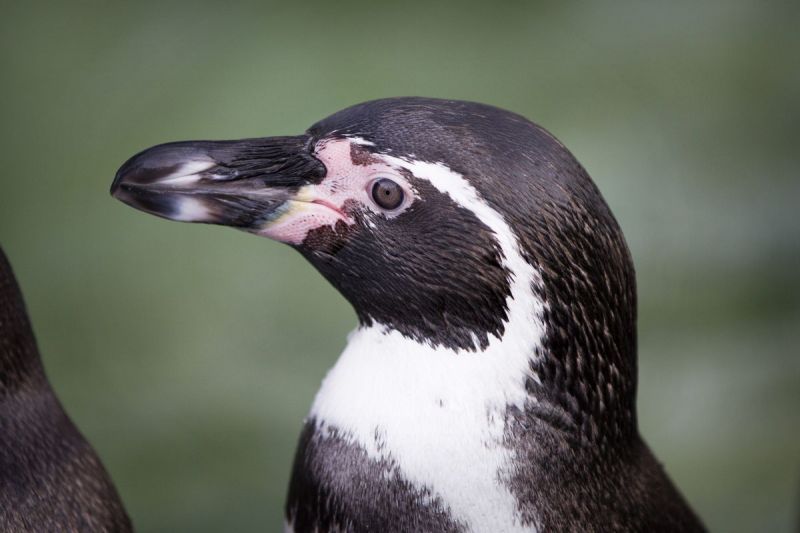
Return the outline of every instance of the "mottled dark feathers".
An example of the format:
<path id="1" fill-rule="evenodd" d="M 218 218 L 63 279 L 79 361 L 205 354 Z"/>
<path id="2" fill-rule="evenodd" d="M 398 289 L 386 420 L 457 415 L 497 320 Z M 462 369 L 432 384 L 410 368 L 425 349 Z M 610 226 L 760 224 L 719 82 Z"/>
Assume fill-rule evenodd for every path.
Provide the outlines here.
<path id="1" fill-rule="evenodd" d="M 67 416 L 47 381 L 20 291 L 5 255 L 0 249 L 0 531 L 28 532 L 63 531 L 125 532 L 133 529 L 114 486 L 95 452 Z"/>
<path id="2" fill-rule="evenodd" d="M 464 527 L 455 520 L 441 500 L 424 487 L 418 487 L 408 482 L 390 461 L 370 459 L 364 450 L 341 436 L 336 428 L 327 427 L 318 431 L 316 420 L 311 419 L 306 422 L 300 438 L 293 468 L 286 508 L 286 516 L 296 533 L 333 532 L 380 532 L 384 533 L 427 532 L 454 533 L 464 531 Z"/>

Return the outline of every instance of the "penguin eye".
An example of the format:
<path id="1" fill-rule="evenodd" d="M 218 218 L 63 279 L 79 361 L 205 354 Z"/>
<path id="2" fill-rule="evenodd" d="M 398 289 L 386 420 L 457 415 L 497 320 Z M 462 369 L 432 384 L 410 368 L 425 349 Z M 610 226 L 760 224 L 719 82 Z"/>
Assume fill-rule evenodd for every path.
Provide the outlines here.
<path id="1" fill-rule="evenodd" d="M 386 210 L 393 210 L 400 206 L 404 198 L 404 192 L 401 186 L 392 180 L 385 178 L 379 178 L 373 183 L 371 193 L 373 199 L 377 205 Z"/>

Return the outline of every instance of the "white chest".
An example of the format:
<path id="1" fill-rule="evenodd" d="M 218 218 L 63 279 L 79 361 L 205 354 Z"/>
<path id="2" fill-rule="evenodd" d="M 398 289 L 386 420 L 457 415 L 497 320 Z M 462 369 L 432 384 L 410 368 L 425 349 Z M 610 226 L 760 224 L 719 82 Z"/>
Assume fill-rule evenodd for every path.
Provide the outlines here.
<path id="1" fill-rule="evenodd" d="M 526 398 L 524 383 L 528 370 L 528 358 L 507 353 L 505 357 L 490 348 L 483 352 L 474 353 L 432 348 L 405 338 L 396 332 L 383 332 L 380 326 L 354 331 L 347 347 L 324 381 L 310 412 L 321 427 L 334 426 L 340 434 L 365 449 L 371 458 L 391 461 L 404 478 L 419 488 L 425 487 L 446 504 L 455 518 L 464 521 L 474 531 L 528 531 L 518 523 L 516 504 L 503 479 L 512 459 L 511 452 L 503 446 L 506 409 L 511 405 L 522 406 Z"/>

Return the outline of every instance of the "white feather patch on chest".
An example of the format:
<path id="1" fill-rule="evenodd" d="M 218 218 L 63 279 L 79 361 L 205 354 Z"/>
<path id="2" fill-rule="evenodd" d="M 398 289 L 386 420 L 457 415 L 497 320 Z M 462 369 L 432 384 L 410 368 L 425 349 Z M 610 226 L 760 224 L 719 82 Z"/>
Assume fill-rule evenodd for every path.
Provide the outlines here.
<path id="1" fill-rule="evenodd" d="M 544 335 L 543 304 L 534 294 L 533 285 L 541 285 L 541 276 L 523 257 L 516 237 L 504 218 L 483 199 L 468 181 L 442 164 L 406 160 L 381 154 L 387 163 L 410 170 L 416 178 L 425 179 L 461 206 L 469 210 L 493 231 L 504 256 L 503 263 L 511 274 L 511 293 L 507 300 L 508 316 L 501 339 L 490 334 L 488 347 L 478 352 L 459 351 L 417 342 L 379 324 L 355 330 L 350 336 L 346 348 L 323 382 L 311 410 L 322 430 L 329 425 L 366 450 L 371 458 L 391 460 L 405 479 L 419 487 L 426 487 L 448 507 L 456 520 L 461 521 L 472 531 L 531 531 L 521 525 L 515 499 L 502 479 L 511 466 L 512 451 L 503 446 L 507 406 L 523 407 L 527 398 L 525 379 L 532 376 L 529 364 Z"/>

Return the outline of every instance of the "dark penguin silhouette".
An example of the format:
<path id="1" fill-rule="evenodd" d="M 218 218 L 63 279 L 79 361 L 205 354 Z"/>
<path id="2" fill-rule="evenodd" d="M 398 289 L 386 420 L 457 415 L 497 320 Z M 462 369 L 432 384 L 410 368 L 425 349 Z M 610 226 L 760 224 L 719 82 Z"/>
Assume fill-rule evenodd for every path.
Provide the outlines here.
<path id="1" fill-rule="evenodd" d="M 704 529 L 639 435 L 636 412 L 636 295 L 634 269 L 622 232 L 594 183 L 569 151 L 543 129 L 520 116 L 487 105 L 425 98 L 392 98 L 355 105 L 316 123 L 304 135 L 216 142 L 181 142 L 156 146 L 131 158 L 118 172 L 111 194 L 134 207 L 168 219 L 227 225 L 284 242 L 299 250 L 354 306 L 360 323 L 317 394 L 300 439 L 286 505 L 286 531 L 337 531 L 700 531 Z"/>
<path id="2" fill-rule="evenodd" d="M 7 258 L 0 248 L 0 531 L 29 532 L 79 531 L 84 532 L 126 532 L 132 530 L 130 521 L 114 486 L 95 452 L 68 417 L 47 380 L 20 291 Z"/>

